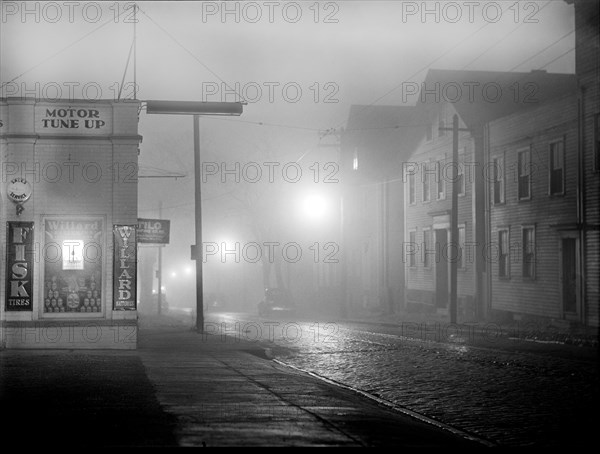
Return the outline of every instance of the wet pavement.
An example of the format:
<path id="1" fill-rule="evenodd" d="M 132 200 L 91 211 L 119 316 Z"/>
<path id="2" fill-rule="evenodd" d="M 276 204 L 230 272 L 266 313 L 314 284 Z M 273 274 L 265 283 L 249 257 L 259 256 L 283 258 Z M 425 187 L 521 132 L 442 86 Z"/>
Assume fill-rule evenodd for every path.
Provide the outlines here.
<path id="1" fill-rule="evenodd" d="M 200 334 L 184 326 L 146 325 L 142 323 L 139 332 L 137 350 L 0 350 L 0 395 L 3 433 L 19 443 L 19 447 L 69 448 L 75 447 L 309 446 L 393 446 L 414 448 L 433 447 L 455 447 L 459 449 L 486 446 L 486 442 L 467 433 L 396 410 L 347 388 L 341 387 L 270 359 L 272 352 L 253 342 L 237 340 L 229 336 Z"/>
<path id="2" fill-rule="evenodd" d="M 431 322 L 423 329 L 414 321 L 403 326 L 374 320 L 343 322 L 290 319 L 260 319 L 250 314 L 211 314 L 205 319 L 208 327 L 214 331 L 247 341 L 252 340 L 270 348 L 277 361 L 334 381 L 386 402 L 393 406 L 411 411 L 490 441 L 500 446 L 518 446 L 561 447 L 584 446 L 595 441 L 595 428 L 599 421 L 597 414 L 599 391 L 598 349 L 592 335 L 585 338 L 554 331 L 542 338 L 540 330 L 532 336 L 531 326 L 524 330 L 516 326 L 504 327 L 501 331 L 464 330 L 461 334 L 455 327 L 445 331 Z"/>

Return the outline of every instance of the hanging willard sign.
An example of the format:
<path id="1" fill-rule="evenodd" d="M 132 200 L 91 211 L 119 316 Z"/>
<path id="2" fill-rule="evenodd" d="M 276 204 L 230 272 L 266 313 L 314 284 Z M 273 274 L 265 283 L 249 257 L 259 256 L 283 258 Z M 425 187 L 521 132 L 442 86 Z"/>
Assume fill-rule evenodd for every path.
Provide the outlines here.
<path id="1" fill-rule="evenodd" d="M 113 230 L 114 244 L 113 293 L 113 310 L 136 310 L 137 306 L 136 290 L 137 284 L 136 278 L 137 276 L 137 252 L 136 229 L 136 225 L 114 225 Z"/>
<path id="2" fill-rule="evenodd" d="M 169 244 L 170 226 L 170 220 L 154 219 L 144 219 L 140 218 L 138 221 L 137 235 L 138 233 L 138 243 L 151 244 Z"/>
<path id="3" fill-rule="evenodd" d="M 7 255 L 6 292 L 5 311 L 33 311 L 33 295 L 32 291 L 34 255 L 33 240 L 34 222 L 7 222 Z"/>

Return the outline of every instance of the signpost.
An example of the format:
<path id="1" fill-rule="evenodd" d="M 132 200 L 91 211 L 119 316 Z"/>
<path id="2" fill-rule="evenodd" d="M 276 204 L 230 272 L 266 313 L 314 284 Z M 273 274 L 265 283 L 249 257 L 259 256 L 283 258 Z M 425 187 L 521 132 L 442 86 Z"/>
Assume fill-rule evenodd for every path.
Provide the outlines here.
<path id="1" fill-rule="evenodd" d="M 146 113 L 151 114 L 168 114 L 193 115 L 194 141 L 195 199 L 195 232 L 196 244 L 192 246 L 192 257 L 196 262 L 196 329 L 199 333 L 204 331 L 202 264 L 202 229 L 201 206 L 201 181 L 200 158 L 199 119 L 201 115 L 232 116 L 238 116 L 242 114 L 244 104 L 240 102 L 204 102 L 182 101 L 153 101 L 146 101 Z"/>

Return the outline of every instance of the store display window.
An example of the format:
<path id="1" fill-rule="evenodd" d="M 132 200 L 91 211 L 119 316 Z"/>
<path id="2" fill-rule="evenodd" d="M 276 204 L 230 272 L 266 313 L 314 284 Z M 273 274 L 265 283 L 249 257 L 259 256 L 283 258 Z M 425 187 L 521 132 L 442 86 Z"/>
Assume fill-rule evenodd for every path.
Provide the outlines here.
<path id="1" fill-rule="evenodd" d="M 103 313 L 102 277 L 103 265 L 102 253 L 104 246 L 104 222 L 102 218 L 45 218 L 44 223 L 45 242 L 44 247 L 44 296 L 43 313 Z"/>

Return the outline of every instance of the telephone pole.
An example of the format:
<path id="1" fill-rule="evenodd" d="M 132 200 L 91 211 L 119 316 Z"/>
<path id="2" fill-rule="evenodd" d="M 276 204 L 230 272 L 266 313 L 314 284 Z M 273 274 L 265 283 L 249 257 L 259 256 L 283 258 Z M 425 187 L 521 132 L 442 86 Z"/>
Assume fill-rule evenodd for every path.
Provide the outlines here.
<path id="1" fill-rule="evenodd" d="M 452 163 L 452 171 L 451 175 L 452 183 L 452 200 L 450 226 L 451 234 L 450 247 L 461 253 L 458 242 L 458 194 L 460 182 L 458 180 L 458 131 L 470 131 L 469 129 L 463 128 L 459 128 L 459 119 L 457 114 L 453 115 L 453 124 L 452 128 L 440 128 L 440 130 L 451 130 L 453 134 Z M 450 254 L 447 254 L 450 261 L 450 306 L 449 308 L 450 322 L 454 324 L 457 322 L 457 257 L 450 259 Z"/>

